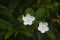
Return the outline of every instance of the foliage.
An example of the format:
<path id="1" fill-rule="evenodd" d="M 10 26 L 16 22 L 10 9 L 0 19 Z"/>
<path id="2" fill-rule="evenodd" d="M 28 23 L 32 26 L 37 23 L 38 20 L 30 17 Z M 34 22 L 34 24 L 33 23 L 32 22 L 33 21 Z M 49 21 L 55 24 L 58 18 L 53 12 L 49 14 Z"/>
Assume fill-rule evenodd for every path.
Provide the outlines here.
<path id="1" fill-rule="evenodd" d="M 59 34 L 60 30 L 59 32 L 60 26 L 59 28 L 60 24 L 60 18 L 59 11 L 59 7 L 60 3 L 59 5 L 59 0 L 58 1 L 56 0 L 0 0 L 0 40 L 60 40 L 60 32 Z M 35 19 L 35 20 L 32 25 L 24 25 L 23 23 L 22 16 L 24 16 L 28 13 L 36 18 Z M 40 21 L 44 22 L 48 22 L 49 26 L 48 24 L 49 29 L 50 30 L 45 33 L 44 34 L 39 31 L 38 31 L 37 27 L 38 29 L 39 22 L 42 22 Z"/>

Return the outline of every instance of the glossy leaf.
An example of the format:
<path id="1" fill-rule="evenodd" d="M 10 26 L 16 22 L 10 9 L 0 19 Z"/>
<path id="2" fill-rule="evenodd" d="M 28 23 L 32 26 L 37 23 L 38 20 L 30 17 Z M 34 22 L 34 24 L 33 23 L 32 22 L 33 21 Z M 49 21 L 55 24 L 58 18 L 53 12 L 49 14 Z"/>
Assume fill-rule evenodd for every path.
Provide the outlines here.
<path id="1" fill-rule="evenodd" d="M 2 15 L 2 18 L 10 19 L 13 20 L 12 11 L 8 10 L 5 6 L 0 5 L 0 18 Z"/>
<path id="2" fill-rule="evenodd" d="M 12 29 L 13 27 L 10 23 L 2 19 L 0 19 L 0 29 L 7 29 L 8 31 Z"/>
<path id="3" fill-rule="evenodd" d="M 11 29 L 13 30 L 8 31 L 5 36 L 5 39 L 7 39 L 13 35 L 16 31 L 16 29 Z"/>
<path id="4" fill-rule="evenodd" d="M 34 12 L 32 8 L 28 8 L 25 10 L 25 14 L 28 14 L 29 12 L 29 14 L 34 16 Z"/>
<path id="5" fill-rule="evenodd" d="M 14 37 L 16 37 L 18 35 L 19 31 L 16 31 Z"/>
<path id="6" fill-rule="evenodd" d="M 42 34 L 41 33 L 37 31 L 37 34 L 38 40 L 42 40 Z"/>
<path id="7" fill-rule="evenodd" d="M 33 33 L 28 31 L 22 31 L 23 34 L 28 37 L 32 37 Z"/>
<path id="8" fill-rule="evenodd" d="M 43 16 L 44 16 L 45 12 L 45 8 L 39 8 L 36 12 L 36 18 L 39 19 Z M 37 14 L 38 14 L 38 15 L 37 16 Z"/>
<path id="9" fill-rule="evenodd" d="M 52 30 L 49 30 L 46 34 L 52 39 L 56 40 L 56 36 L 53 32 Z"/>

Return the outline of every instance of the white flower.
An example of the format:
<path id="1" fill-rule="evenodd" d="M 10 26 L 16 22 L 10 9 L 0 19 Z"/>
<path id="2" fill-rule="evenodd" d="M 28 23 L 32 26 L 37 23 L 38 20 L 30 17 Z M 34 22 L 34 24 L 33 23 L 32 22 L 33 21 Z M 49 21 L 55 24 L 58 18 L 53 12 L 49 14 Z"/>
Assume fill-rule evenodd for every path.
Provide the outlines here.
<path id="1" fill-rule="evenodd" d="M 24 15 L 22 18 L 24 22 L 24 25 L 32 25 L 32 23 L 35 19 L 36 18 L 30 15 L 31 14 L 26 14 L 25 18 Z"/>
<path id="2" fill-rule="evenodd" d="M 48 25 L 48 23 L 46 22 L 42 23 L 44 22 L 40 22 L 39 25 L 38 30 L 42 32 L 40 33 L 44 33 L 49 30 Z"/>

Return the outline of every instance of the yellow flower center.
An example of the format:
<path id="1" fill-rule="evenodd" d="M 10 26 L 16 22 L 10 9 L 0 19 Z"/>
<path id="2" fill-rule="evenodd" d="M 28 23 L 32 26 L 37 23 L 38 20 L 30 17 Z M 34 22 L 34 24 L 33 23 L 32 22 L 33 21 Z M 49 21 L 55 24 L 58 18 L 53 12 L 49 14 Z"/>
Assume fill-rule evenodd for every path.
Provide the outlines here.
<path id="1" fill-rule="evenodd" d="M 42 26 L 42 29 L 44 29 L 44 26 Z"/>
<path id="2" fill-rule="evenodd" d="M 31 20 L 27 19 L 28 22 Z"/>

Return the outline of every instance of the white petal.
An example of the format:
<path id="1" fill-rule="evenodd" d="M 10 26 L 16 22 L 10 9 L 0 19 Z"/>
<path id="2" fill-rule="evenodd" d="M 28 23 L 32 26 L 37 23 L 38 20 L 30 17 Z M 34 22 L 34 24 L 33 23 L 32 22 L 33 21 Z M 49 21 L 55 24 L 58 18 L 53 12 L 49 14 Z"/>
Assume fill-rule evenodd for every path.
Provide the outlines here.
<path id="1" fill-rule="evenodd" d="M 39 26 L 38 28 L 39 32 L 41 29 Z"/>
<path id="2" fill-rule="evenodd" d="M 42 32 L 40 33 L 45 33 L 45 32 L 44 28 L 42 31 L 42 28 L 38 27 L 38 30 Z"/>
<path id="3" fill-rule="evenodd" d="M 44 25 L 48 26 L 48 23 L 46 22 L 44 22 Z"/>
<path id="4" fill-rule="evenodd" d="M 30 22 L 29 25 L 32 25 L 32 22 Z"/>
<path id="5" fill-rule="evenodd" d="M 24 25 L 28 25 L 28 23 L 26 22 L 24 22 Z"/>
<path id="6" fill-rule="evenodd" d="M 40 27 L 41 31 L 45 31 L 45 27 L 43 28 L 44 27 Z"/>
<path id="7" fill-rule="evenodd" d="M 41 21 L 39 24 L 39 26 L 40 28 L 43 24 Z"/>
<path id="8" fill-rule="evenodd" d="M 44 33 L 49 30 L 48 25 L 48 23 L 46 22 L 42 23 L 44 22 L 40 22 L 39 25 L 38 30 L 42 32 L 40 33 Z"/>
<path id="9" fill-rule="evenodd" d="M 34 21 L 35 19 L 36 18 L 32 16 L 30 17 L 31 21 Z"/>
<path id="10" fill-rule="evenodd" d="M 26 14 L 26 17 L 30 17 L 30 14 Z"/>
<path id="11" fill-rule="evenodd" d="M 25 15 L 27 16 L 22 18 L 24 22 L 24 25 L 32 25 L 32 23 L 35 19 L 36 18 L 30 15 L 31 14 L 27 14 Z"/>
<path id="12" fill-rule="evenodd" d="M 41 33 L 45 33 L 45 31 L 41 31 Z"/>
<path id="13" fill-rule="evenodd" d="M 26 17 L 22 17 L 23 21 L 26 21 L 27 18 Z"/>
<path id="14" fill-rule="evenodd" d="M 47 26 L 45 30 L 48 31 L 49 29 Z"/>
<path id="15" fill-rule="evenodd" d="M 36 18 L 30 15 L 31 14 L 26 14 L 26 17 L 30 19 L 32 21 L 36 20 L 34 19 Z"/>
<path id="16" fill-rule="evenodd" d="M 39 27 L 38 28 L 39 31 L 45 31 L 41 29 L 43 28 Z"/>

